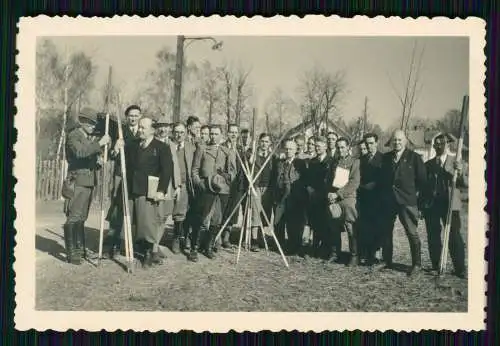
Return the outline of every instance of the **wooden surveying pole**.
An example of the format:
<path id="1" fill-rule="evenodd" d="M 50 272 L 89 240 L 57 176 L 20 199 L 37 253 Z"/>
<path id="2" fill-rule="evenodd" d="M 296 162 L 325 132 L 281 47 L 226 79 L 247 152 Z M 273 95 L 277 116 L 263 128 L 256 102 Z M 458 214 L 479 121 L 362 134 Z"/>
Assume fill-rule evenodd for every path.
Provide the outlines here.
<path id="1" fill-rule="evenodd" d="M 455 196 L 456 190 L 456 183 L 458 175 L 458 172 L 455 168 L 451 184 L 451 189 L 449 198 L 449 202 L 446 220 L 444 228 L 444 236 L 440 259 L 440 265 L 438 275 L 441 276 L 446 269 L 448 253 L 448 248 L 449 238 L 451 226 L 451 219 L 453 208 L 453 200 Z M 469 96 L 465 95 L 463 99 L 460 123 L 460 129 L 456 155 L 455 162 L 460 162 L 462 154 L 463 141 L 465 126 L 467 119 L 469 103 Z"/>
<path id="2" fill-rule="evenodd" d="M 130 212 L 129 203 L 127 177 L 126 165 L 124 148 L 120 146 L 120 160 L 122 180 L 122 191 L 124 218 L 123 226 L 124 236 L 125 250 L 127 265 L 127 270 L 129 273 L 133 272 L 134 260 L 134 253 L 133 244 L 132 229 Z M 123 141 L 123 132 L 121 122 L 120 114 L 117 114 L 118 140 Z"/>
<path id="3" fill-rule="evenodd" d="M 98 254 L 98 265 L 101 264 L 103 248 L 104 230 L 105 213 L 104 208 L 104 203 L 107 179 L 107 169 L 108 149 L 109 145 L 107 143 L 104 148 L 102 173 L 101 190 L 100 213 L 101 211 L 100 220 L 99 245 Z M 112 68 L 110 65 L 108 74 L 107 89 L 105 101 L 105 113 L 106 111 L 105 120 L 105 136 L 109 135 L 109 107 L 111 87 L 112 75 Z"/>
<path id="4" fill-rule="evenodd" d="M 286 133 L 282 134 L 277 143 L 260 168 L 254 176 L 250 176 L 250 172 L 244 164 L 243 161 L 238 152 L 236 152 L 237 157 L 243 167 L 245 175 L 250 187 L 243 195 L 236 204 L 232 211 L 226 219 L 215 238 L 214 241 L 215 243 L 221 235 L 223 231 L 233 216 L 237 211 L 244 198 L 249 195 L 249 193 L 256 195 L 256 192 L 253 185 L 256 181 L 279 147 L 282 141 L 285 137 Z M 271 224 L 266 215 L 259 200 L 257 199 L 255 204 L 263 215 L 266 221 L 271 227 L 271 234 L 281 256 L 287 268 L 290 267 L 288 263 L 282 249 L 272 228 Z M 238 251 L 237 260 L 238 261 L 241 248 L 241 244 L 244 230 L 242 226 L 242 229 L 240 235 L 239 247 Z M 245 225 L 245 216 L 242 224 Z M 265 234 L 264 237 L 265 240 Z M 266 246 L 267 249 L 267 243 Z"/>

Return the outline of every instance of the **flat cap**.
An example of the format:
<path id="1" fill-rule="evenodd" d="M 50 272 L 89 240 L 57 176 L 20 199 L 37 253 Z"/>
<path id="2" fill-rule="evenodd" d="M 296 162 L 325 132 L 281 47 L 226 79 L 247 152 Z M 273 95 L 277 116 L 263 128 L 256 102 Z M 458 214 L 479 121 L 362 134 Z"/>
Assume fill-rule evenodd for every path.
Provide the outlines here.
<path id="1" fill-rule="evenodd" d="M 166 116 L 161 116 L 163 117 L 158 118 L 154 124 L 153 126 L 156 128 L 163 126 L 169 126 L 170 124 L 170 123 Z"/>
<path id="2" fill-rule="evenodd" d="M 78 115 L 79 118 L 82 118 L 87 120 L 95 124 L 97 123 L 97 111 L 89 107 L 83 107 L 85 108 L 81 109 Z"/>

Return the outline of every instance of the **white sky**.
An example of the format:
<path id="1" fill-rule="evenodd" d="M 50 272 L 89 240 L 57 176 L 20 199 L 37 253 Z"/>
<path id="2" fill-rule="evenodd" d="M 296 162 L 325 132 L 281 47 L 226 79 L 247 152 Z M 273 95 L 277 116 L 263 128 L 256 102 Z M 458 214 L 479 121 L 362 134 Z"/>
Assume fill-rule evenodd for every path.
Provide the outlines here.
<path id="1" fill-rule="evenodd" d="M 365 96 L 367 96 L 370 120 L 385 128 L 398 120 L 401 114 L 401 107 L 389 80 L 389 75 L 395 86 L 402 90 L 407 76 L 412 49 L 416 39 L 420 47 L 425 46 L 421 75 L 423 88 L 414 110 L 414 116 L 435 119 L 442 117 L 449 109 L 460 108 L 463 95 L 468 93 L 469 57 L 469 43 L 467 38 L 455 37 L 365 37 L 286 37 L 231 36 L 215 38 L 224 42 L 222 51 L 212 51 L 210 42 L 193 42 L 185 52 L 186 61 L 200 63 L 206 59 L 216 66 L 226 61 L 252 68 L 251 81 L 255 88 L 256 95 L 253 107 L 262 108 L 266 99 L 276 87 L 280 87 L 294 99 L 299 100 L 296 92 L 301 74 L 316 63 L 328 71 L 344 70 L 348 92 L 342 101 L 342 112 L 346 121 L 359 116 L 363 109 Z M 61 51 L 82 50 L 91 55 L 98 68 L 95 87 L 101 87 L 106 81 L 108 66 L 112 64 L 114 81 L 122 85 L 125 98 L 133 93 L 134 84 L 142 80 L 147 70 L 155 66 L 155 53 L 165 45 L 175 52 L 176 40 L 174 36 L 95 36 L 91 37 L 49 37 Z"/>

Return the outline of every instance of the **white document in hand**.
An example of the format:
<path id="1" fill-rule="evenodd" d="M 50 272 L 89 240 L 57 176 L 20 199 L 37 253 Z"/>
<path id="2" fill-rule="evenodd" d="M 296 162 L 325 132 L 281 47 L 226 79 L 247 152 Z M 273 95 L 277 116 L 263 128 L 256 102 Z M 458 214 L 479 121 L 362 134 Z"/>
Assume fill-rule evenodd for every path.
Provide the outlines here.
<path id="1" fill-rule="evenodd" d="M 159 182 L 159 177 L 153 176 L 148 176 L 148 185 L 147 198 L 150 199 L 155 199 L 157 193 Z"/>
<path id="2" fill-rule="evenodd" d="M 339 188 L 339 189 L 343 187 L 348 183 L 350 170 L 340 167 L 336 167 L 334 179 L 332 185 L 332 187 Z"/>

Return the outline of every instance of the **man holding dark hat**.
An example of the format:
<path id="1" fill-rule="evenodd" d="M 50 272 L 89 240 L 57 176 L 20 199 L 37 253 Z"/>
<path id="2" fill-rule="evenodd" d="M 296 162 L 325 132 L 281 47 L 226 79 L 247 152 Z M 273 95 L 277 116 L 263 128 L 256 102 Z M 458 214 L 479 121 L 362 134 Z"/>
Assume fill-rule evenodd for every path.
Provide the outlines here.
<path id="1" fill-rule="evenodd" d="M 98 141 L 94 141 L 91 136 L 94 132 L 97 122 L 97 112 L 90 108 L 83 108 L 78 115 L 80 126 L 68 133 L 66 144 L 66 158 L 68 162 L 68 174 L 65 183 L 66 186 L 71 186 L 71 188 L 67 189 L 65 205 L 66 222 L 64 226 L 64 235 L 67 258 L 68 262 L 80 265 L 85 245 L 84 224 L 88 216 L 93 190 L 97 183 L 97 177 L 96 172 L 98 168 L 97 160 L 103 146 L 109 143 L 110 139 L 108 135 L 102 136 Z"/>
<path id="2" fill-rule="evenodd" d="M 450 198 L 452 186 L 452 178 L 455 170 L 457 170 L 457 178 L 455 191 L 451 205 L 452 208 L 449 241 L 449 250 L 455 271 L 455 275 L 461 278 L 465 278 L 465 257 L 464 242 L 460 230 L 461 226 L 460 211 L 462 206 L 460 188 L 466 187 L 466 183 L 464 177 L 462 169 L 462 163 L 456 161 L 456 156 L 449 153 L 449 142 L 453 142 L 453 138 L 447 134 L 438 134 L 434 140 L 434 148 L 437 155 L 426 162 L 427 183 L 422 198 L 423 213 L 425 218 L 428 240 L 429 252 L 433 270 L 439 270 L 440 255 L 442 248 L 441 236 L 442 228 L 446 221 L 448 211 L 450 204 Z"/>
<path id="3" fill-rule="evenodd" d="M 216 125 L 212 125 L 210 131 L 210 143 L 206 146 L 199 146 L 195 152 L 192 169 L 192 175 L 193 183 L 199 192 L 199 197 L 200 227 L 195 227 L 193 231 L 191 249 L 189 260 L 196 262 L 198 259 L 198 249 L 203 248 L 207 257 L 214 258 L 213 247 L 214 239 L 222 222 L 222 214 L 226 207 L 231 183 L 234 179 L 236 174 L 236 159 L 234 154 L 227 148 L 220 144 L 222 131 L 220 126 Z M 202 244 L 200 244 L 200 236 L 206 236 Z"/>

